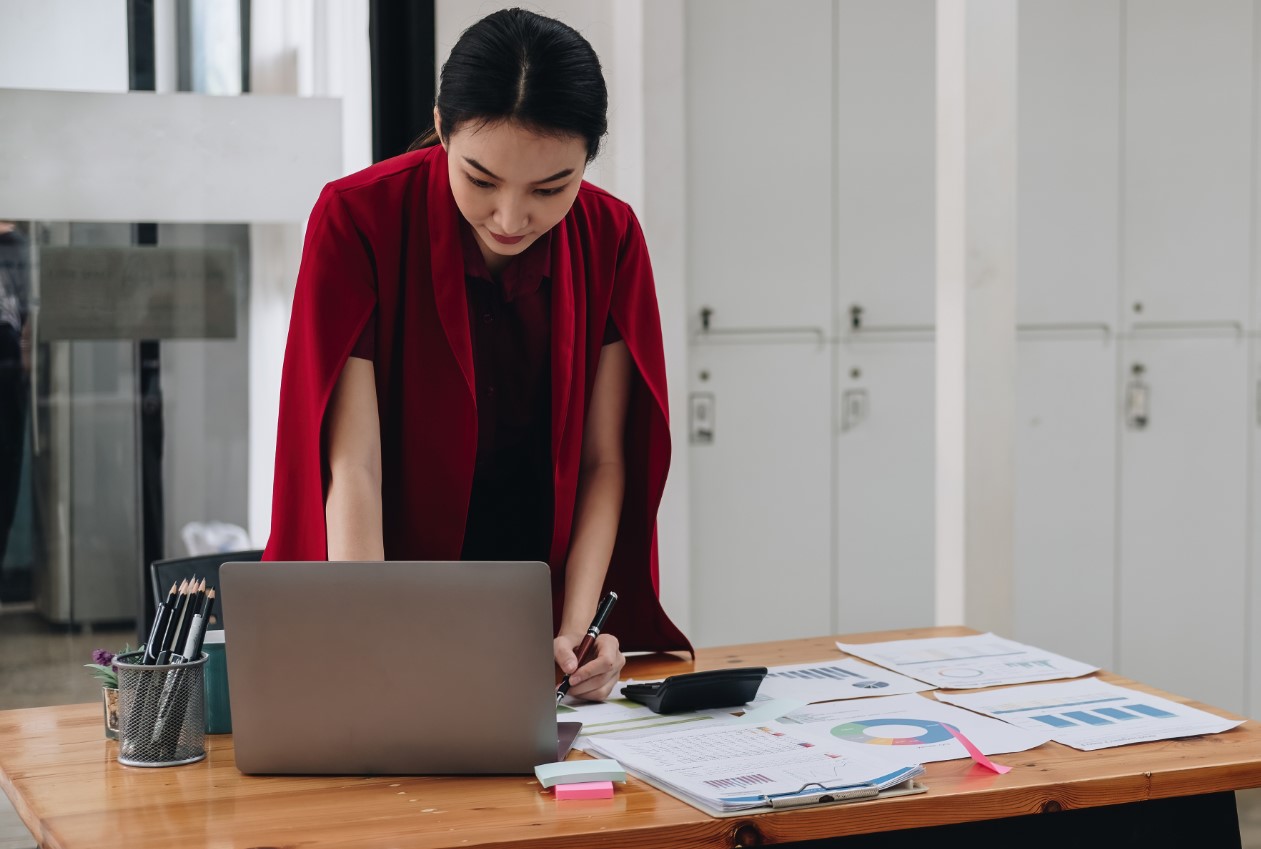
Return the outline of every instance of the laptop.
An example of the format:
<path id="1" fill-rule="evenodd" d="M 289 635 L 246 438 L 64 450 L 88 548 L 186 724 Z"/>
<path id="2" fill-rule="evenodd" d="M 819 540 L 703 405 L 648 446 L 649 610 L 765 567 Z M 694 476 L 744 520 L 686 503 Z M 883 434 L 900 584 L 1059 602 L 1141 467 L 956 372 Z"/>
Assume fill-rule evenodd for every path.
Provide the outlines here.
<path id="1" fill-rule="evenodd" d="M 581 724 L 556 722 L 550 571 L 542 562 L 318 562 L 225 563 L 220 570 L 220 590 L 233 615 L 226 648 L 235 755 L 238 770 L 247 774 L 531 774 L 536 765 L 563 759 Z"/>

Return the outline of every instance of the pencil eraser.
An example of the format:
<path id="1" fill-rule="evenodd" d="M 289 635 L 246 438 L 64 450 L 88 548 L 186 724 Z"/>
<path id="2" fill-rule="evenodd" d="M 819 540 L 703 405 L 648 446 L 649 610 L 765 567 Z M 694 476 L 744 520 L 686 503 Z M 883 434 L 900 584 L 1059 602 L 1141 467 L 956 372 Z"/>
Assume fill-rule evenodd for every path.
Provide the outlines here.
<path id="1" fill-rule="evenodd" d="M 602 781 L 598 782 L 592 782 L 568 784 L 559 784 L 554 787 L 556 801 L 569 800 L 602 799 L 614 798 L 613 785 L 611 781 Z"/>

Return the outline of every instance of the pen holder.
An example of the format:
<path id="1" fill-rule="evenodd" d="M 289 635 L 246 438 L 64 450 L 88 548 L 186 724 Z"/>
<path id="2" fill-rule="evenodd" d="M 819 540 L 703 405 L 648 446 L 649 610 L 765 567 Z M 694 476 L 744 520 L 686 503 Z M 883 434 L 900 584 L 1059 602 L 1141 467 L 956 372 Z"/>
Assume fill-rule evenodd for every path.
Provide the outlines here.
<path id="1" fill-rule="evenodd" d="M 205 758 L 204 700 L 203 677 L 207 654 L 201 653 L 198 659 L 181 664 L 141 665 L 142 652 L 133 652 L 114 658 L 118 673 L 120 720 L 118 762 L 125 765 L 141 767 L 169 766 L 195 762 Z"/>

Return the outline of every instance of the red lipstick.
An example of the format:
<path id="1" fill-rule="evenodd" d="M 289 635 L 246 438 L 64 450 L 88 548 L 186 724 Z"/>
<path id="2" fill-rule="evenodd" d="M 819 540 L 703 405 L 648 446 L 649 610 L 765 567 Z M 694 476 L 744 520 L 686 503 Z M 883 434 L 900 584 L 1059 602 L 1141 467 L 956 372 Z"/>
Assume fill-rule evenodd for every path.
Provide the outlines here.
<path id="1" fill-rule="evenodd" d="M 516 236 L 505 236 L 488 231 L 495 240 L 501 244 L 508 245 L 513 245 L 518 243 L 526 237 L 524 235 Z"/>

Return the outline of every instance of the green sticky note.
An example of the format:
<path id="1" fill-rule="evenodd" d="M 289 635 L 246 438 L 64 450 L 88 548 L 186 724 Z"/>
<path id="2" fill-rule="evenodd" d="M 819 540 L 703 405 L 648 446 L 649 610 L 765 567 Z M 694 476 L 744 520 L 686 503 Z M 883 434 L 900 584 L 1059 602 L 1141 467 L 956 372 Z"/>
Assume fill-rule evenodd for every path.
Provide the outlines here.
<path id="1" fill-rule="evenodd" d="M 604 781 L 615 781 L 624 783 L 626 779 L 625 769 L 614 759 L 596 759 L 594 760 L 577 760 L 543 764 L 535 767 L 536 775 L 544 789 L 555 785 Z"/>

